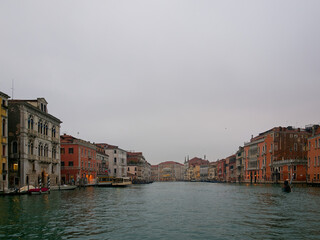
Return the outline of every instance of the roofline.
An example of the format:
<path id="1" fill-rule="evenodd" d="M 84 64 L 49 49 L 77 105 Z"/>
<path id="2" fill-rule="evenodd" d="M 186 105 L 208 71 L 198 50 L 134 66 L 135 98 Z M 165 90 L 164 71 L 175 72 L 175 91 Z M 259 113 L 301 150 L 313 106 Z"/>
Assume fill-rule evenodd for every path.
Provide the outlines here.
<path id="1" fill-rule="evenodd" d="M 10 96 L 0 91 L 0 96 L 1 96 L 8 99 L 10 98 Z"/>
<path id="2" fill-rule="evenodd" d="M 30 108 L 38 112 L 39 113 L 43 114 L 53 119 L 61 124 L 62 122 L 61 120 L 48 113 L 42 111 L 36 107 L 35 107 L 31 104 L 25 101 L 30 101 L 28 100 L 9 100 L 9 104 L 16 104 L 25 105 L 25 106 Z"/>

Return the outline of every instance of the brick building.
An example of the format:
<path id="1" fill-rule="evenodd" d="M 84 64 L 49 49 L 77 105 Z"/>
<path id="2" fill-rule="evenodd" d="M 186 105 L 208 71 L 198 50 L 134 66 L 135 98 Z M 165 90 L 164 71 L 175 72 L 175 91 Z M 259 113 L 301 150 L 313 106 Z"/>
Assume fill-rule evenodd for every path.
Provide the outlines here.
<path id="1" fill-rule="evenodd" d="M 245 174 L 245 181 L 254 183 L 259 182 L 282 182 L 287 179 L 293 180 L 293 182 L 305 182 L 307 174 L 307 151 L 306 147 L 308 138 L 310 134 L 307 130 L 298 128 L 297 129 L 289 126 L 290 127 L 276 127 L 262 133 L 255 137 L 252 137 L 250 141 L 244 144 Z"/>
<path id="2" fill-rule="evenodd" d="M 95 145 L 91 143 L 74 137 L 69 135 L 63 134 L 65 135 L 60 136 L 61 142 L 61 178 L 63 183 L 73 183 L 77 184 L 81 183 L 85 184 L 87 183 L 91 184 L 96 183 L 97 176 L 99 172 L 100 165 L 96 158 L 97 156 L 97 149 Z"/>
<path id="3" fill-rule="evenodd" d="M 308 175 L 307 179 L 309 183 L 320 183 L 320 129 L 318 125 L 314 125 L 310 130 L 311 130 L 312 134 L 308 139 Z"/>

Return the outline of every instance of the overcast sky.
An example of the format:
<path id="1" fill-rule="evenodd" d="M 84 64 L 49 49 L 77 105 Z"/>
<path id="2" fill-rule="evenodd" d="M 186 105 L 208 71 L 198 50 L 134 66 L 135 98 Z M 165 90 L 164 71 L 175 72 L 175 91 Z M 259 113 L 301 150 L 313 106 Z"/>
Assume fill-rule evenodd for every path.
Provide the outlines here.
<path id="1" fill-rule="evenodd" d="M 183 162 L 186 155 L 202 157 L 206 155 L 208 160 L 213 161 L 226 157 L 236 152 L 239 147 L 252 136 L 276 126 L 290 126 L 303 127 L 307 124 L 320 122 L 320 46 L 320 1 L 296 1 L 182 0 L 161 0 L 43 1 L 9 1 L 2 0 L 0 6 L 0 90 L 11 96 L 11 85 L 14 78 L 14 99 L 47 98 L 49 112 L 63 121 L 61 133 L 65 133 L 93 142 L 104 142 L 116 145 L 126 150 L 142 151 L 149 162 L 155 164 L 170 160 Z"/>

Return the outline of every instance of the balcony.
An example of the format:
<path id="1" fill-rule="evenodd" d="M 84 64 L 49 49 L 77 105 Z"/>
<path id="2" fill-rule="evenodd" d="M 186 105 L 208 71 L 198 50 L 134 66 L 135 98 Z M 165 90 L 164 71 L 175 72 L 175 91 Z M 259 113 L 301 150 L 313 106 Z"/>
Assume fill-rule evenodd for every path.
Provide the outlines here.
<path id="1" fill-rule="evenodd" d="M 38 136 L 38 132 L 36 130 L 32 129 L 28 129 L 28 135 L 31 137 L 37 137 Z"/>
<path id="2" fill-rule="evenodd" d="M 42 163 L 51 163 L 51 158 L 42 156 L 38 156 L 38 160 Z"/>
<path id="3" fill-rule="evenodd" d="M 28 154 L 28 160 L 31 161 L 35 161 L 37 158 L 38 157 L 32 154 Z"/>

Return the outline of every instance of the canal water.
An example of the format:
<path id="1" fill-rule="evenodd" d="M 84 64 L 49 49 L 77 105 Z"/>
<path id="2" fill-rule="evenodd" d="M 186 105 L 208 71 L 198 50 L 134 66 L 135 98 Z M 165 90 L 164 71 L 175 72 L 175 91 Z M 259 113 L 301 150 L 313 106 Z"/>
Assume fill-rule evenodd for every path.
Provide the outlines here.
<path id="1" fill-rule="evenodd" d="M 270 185 L 238 185 L 228 184 L 173 182 L 171 183 L 155 183 L 147 185 L 133 185 L 127 188 L 97 188 L 91 187 L 72 191 L 52 192 L 48 195 L 28 196 L 30 195 L 0 197 L 0 239 L 114 239 L 118 240 L 131 239 L 271 239 L 320 239 L 320 188 L 295 187 L 291 193 L 283 193 L 280 186 Z"/>

